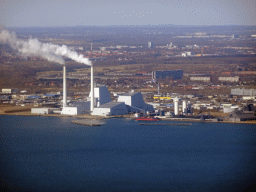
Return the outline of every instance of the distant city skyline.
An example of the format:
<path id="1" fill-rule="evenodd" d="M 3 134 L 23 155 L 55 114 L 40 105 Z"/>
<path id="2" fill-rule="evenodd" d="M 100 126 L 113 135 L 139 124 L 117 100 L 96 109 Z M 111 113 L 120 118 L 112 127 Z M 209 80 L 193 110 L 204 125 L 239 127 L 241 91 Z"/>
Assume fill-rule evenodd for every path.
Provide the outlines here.
<path id="1" fill-rule="evenodd" d="M 132 0 L 128 1 L 122 0 L 113 0 L 109 1 L 99 0 L 92 1 L 86 0 L 27 0 L 0 0 L 0 25 L 4 27 L 41 27 L 76 26 L 80 25 L 84 26 L 91 25 L 97 26 L 120 25 L 163 25 L 167 24 L 180 25 L 256 25 L 256 0 L 170 0 Z"/>

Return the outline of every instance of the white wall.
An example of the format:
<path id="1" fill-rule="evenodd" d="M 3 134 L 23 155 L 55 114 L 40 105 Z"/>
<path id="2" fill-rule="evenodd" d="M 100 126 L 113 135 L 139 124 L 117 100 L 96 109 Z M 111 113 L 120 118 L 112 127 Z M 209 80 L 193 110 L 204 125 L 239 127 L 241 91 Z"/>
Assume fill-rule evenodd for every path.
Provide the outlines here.
<path id="1" fill-rule="evenodd" d="M 133 95 L 129 96 L 124 96 L 120 95 L 118 98 L 118 102 L 123 102 L 127 105 L 132 107 L 129 108 L 129 112 L 133 112 L 140 111 L 140 109 L 147 111 L 152 111 L 154 110 L 153 106 L 145 103 L 143 98 L 140 92 L 138 92 Z"/>
<path id="2" fill-rule="evenodd" d="M 61 114 L 68 115 L 77 115 L 77 107 L 64 107 L 62 110 Z"/>
<path id="3" fill-rule="evenodd" d="M 120 95 L 118 98 L 118 102 L 123 102 L 127 105 L 131 106 L 132 102 L 131 101 L 131 96 L 124 96 Z"/>
<path id="4" fill-rule="evenodd" d="M 100 107 L 94 108 L 94 110 L 92 114 L 93 115 L 98 115 L 102 116 L 107 115 L 121 115 L 128 114 L 128 112 L 125 104 L 124 103 L 120 103 L 115 106 L 108 108 L 102 108 Z"/>
<path id="5" fill-rule="evenodd" d="M 110 108 L 94 108 L 94 112 L 93 110 L 92 115 L 104 116 L 108 114 L 111 115 L 110 112 Z"/>
<path id="6" fill-rule="evenodd" d="M 100 101 L 99 104 L 102 105 L 111 101 L 110 93 L 109 92 L 106 86 L 102 86 L 98 87 L 94 87 L 94 98 L 95 96 L 94 102 L 94 106 L 97 106 L 98 105 L 98 101 Z M 91 97 L 91 93 L 90 91 L 89 97 Z M 92 99 L 89 99 L 87 98 L 88 101 Z"/>
<path id="7" fill-rule="evenodd" d="M 34 114 L 49 114 L 53 113 L 54 110 L 59 110 L 56 108 L 31 108 L 31 113 Z"/>

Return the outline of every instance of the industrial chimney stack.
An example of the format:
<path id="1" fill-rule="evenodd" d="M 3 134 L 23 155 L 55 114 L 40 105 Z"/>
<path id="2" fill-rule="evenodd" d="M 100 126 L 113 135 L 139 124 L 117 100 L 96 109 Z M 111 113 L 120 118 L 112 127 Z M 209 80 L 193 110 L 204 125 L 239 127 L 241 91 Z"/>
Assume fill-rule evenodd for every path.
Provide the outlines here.
<path id="1" fill-rule="evenodd" d="M 91 66 L 91 108 L 90 106 L 91 112 L 93 112 L 94 108 L 94 84 L 93 69 L 93 63 Z"/>
<path id="2" fill-rule="evenodd" d="M 63 65 L 63 108 L 66 107 L 67 103 L 67 97 L 66 82 L 66 67 L 67 66 Z"/>

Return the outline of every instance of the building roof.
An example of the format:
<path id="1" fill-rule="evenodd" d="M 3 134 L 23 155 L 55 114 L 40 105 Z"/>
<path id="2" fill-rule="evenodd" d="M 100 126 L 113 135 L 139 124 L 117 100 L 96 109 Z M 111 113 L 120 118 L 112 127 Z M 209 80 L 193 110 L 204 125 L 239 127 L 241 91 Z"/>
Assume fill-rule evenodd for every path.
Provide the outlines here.
<path id="1" fill-rule="evenodd" d="M 129 93 L 125 93 L 121 95 L 118 96 L 132 96 L 138 94 L 140 92 L 127 92 Z"/>
<path id="2" fill-rule="evenodd" d="M 119 105 L 125 102 L 111 102 L 113 101 L 109 102 L 99 106 L 100 107 L 94 107 L 97 108 L 111 108 Z"/>

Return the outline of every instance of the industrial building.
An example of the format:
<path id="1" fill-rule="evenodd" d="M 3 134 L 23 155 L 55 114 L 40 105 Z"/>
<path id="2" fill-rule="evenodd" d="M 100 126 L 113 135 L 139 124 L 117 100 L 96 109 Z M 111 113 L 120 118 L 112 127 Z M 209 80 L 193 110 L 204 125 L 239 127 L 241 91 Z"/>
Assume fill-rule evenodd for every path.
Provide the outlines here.
<path id="1" fill-rule="evenodd" d="M 19 90 L 15 88 L 10 89 L 12 88 L 3 88 L 2 91 L 3 94 L 7 94 L 18 93 Z"/>
<path id="2" fill-rule="evenodd" d="M 75 115 L 88 113 L 90 112 L 91 102 L 91 97 L 92 93 L 90 92 L 89 96 L 87 99 L 87 101 L 81 102 L 75 102 L 71 103 L 67 106 L 63 107 L 61 114 L 70 115 Z M 95 115 L 103 115 L 103 113 L 101 113 L 95 112 L 100 110 L 95 107 L 99 107 L 105 104 L 106 103 L 111 102 L 111 99 L 110 94 L 106 86 L 96 86 L 98 87 L 94 87 L 94 98 L 93 107 L 94 105 L 92 112 Z M 97 110 L 94 112 L 95 108 Z"/>
<path id="3" fill-rule="evenodd" d="M 167 96 L 162 96 L 157 95 L 153 96 L 153 99 L 166 100 L 171 100 L 171 97 Z"/>
<path id="4" fill-rule="evenodd" d="M 87 113 L 91 112 L 92 115 L 121 115 L 128 114 L 128 112 L 134 112 L 143 110 L 144 111 L 154 111 L 153 106 L 145 103 L 142 97 L 141 93 L 133 93 L 135 92 L 128 93 L 119 97 L 117 102 L 112 102 L 111 99 L 110 94 L 106 86 L 103 85 L 95 87 L 94 85 L 93 72 L 93 66 L 91 66 L 91 91 L 87 100 L 88 101 L 80 102 L 67 103 L 67 99 L 66 78 L 66 68 L 67 67 L 63 66 L 63 106 L 61 114 L 70 115 L 75 115 Z"/>
<path id="5" fill-rule="evenodd" d="M 227 118 L 230 121 L 238 122 L 242 121 L 251 120 L 256 120 L 256 116 L 254 111 L 243 111 L 235 110 L 231 112 Z"/>
<path id="6" fill-rule="evenodd" d="M 118 98 L 117 102 L 112 102 L 114 101 L 103 103 L 105 104 L 99 103 L 101 104 L 96 107 L 94 107 L 94 111 L 90 114 L 95 115 L 105 116 L 110 115 L 124 115 L 129 113 L 130 112 L 142 112 L 147 113 L 145 112 L 149 111 L 153 112 L 154 110 L 153 106 L 145 103 L 141 93 L 140 92 L 136 93 L 132 91 L 133 92 L 125 93 L 123 94 L 118 96 Z M 102 93 L 107 93 L 106 91 L 107 89 Z M 103 98 L 109 98 L 107 97 L 103 96 L 105 97 Z M 98 89 L 101 90 L 105 90 L 103 89 Z M 97 102 L 97 97 L 96 99 Z"/>
<path id="7" fill-rule="evenodd" d="M 128 111 L 126 106 L 124 102 L 110 102 L 106 103 L 98 107 L 94 108 L 94 112 L 93 110 L 92 115 L 108 116 L 117 115 L 123 115 L 128 114 Z"/>
<path id="8" fill-rule="evenodd" d="M 239 76 L 234 76 L 236 77 L 218 77 L 218 80 L 224 82 L 239 82 L 240 79 Z"/>
<path id="9" fill-rule="evenodd" d="M 75 115 L 88 113 L 90 109 L 90 102 L 86 101 L 84 102 L 75 102 L 71 103 L 67 106 L 66 106 L 62 109 L 61 114 L 68 115 Z"/>
<path id="10" fill-rule="evenodd" d="M 209 76 L 194 76 L 189 78 L 191 79 L 189 80 L 193 81 L 197 81 L 210 82 L 211 81 L 211 77 Z"/>
<path id="11" fill-rule="evenodd" d="M 94 106 L 97 106 L 98 107 L 102 105 L 111 101 L 110 93 L 109 92 L 106 86 L 104 85 L 99 85 L 96 87 L 94 87 Z M 91 91 L 88 99 L 87 97 L 87 101 L 91 101 L 91 93 L 92 95 Z"/>
<path id="12" fill-rule="evenodd" d="M 224 106 L 223 109 L 223 113 L 230 113 L 234 111 L 239 109 L 239 107 L 237 106 Z"/>
<path id="13" fill-rule="evenodd" d="M 123 95 L 119 95 L 118 100 L 118 102 L 123 102 L 127 105 L 128 109 L 128 112 L 137 112 L 144 111 L 142 112 L 150 111 L 154 111 L 154 109 L 152 105 L 148 104 L 145 103 L 141 93 L 140 92 L 136 92 L 132 91 L 132 92 L 121 94 Z"/>
<path id="14" fill-rule="evenodd" d="M 246 96 L 256 96 L 256 89 L 246 89 L 242 88 L 244 89 L 236 88 L 238 89 L 231 89 L 231 95 L 235 95 Z"/>
<path id="15" fill-rule="evenodd" d="M 180 56 L 184 57 L 191 56 L 191 52 L 185 52 L 180 54 L 182 55 Z"/>
<path id="16" fill-rule="evenodd" d="M 60 111 L 59 110 L 58 108 L 31 108 L 31 113 L 34 114 L 52 114 L 56 111 Z"/>
<path id="17" fill-rule="evenodd" d="M 152 79 L 156 80 L 163 79 L 182 79 L 183 75 L 183 70 L 173 70 L 171 71 L 153 71 L 152 74 Z"/>

